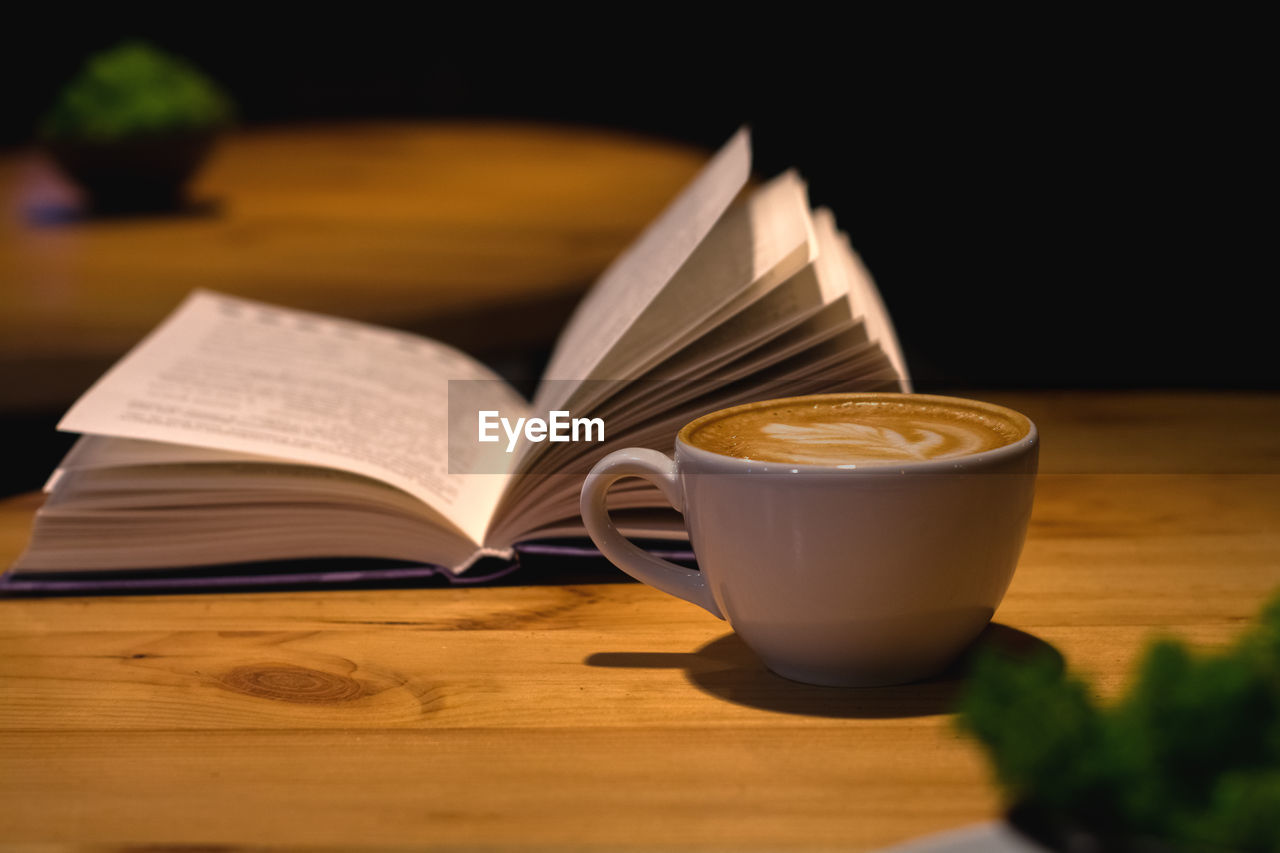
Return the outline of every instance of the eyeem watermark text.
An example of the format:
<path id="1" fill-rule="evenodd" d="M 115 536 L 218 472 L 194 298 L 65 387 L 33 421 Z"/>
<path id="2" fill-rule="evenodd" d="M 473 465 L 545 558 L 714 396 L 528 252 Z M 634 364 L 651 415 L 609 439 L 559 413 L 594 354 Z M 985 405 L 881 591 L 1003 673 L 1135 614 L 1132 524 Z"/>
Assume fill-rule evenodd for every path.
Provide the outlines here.
<path id="1" fill-rule="evenodd" d="M 499 429 L 507 436 L 506 453 L 513 452 L 521 435 L 531 442 L 551 441 L 555 442 L 604 441 L 604 423 L 602 418 L 572 418 L 570 412 L 562 410 L 550 410 L 547 419 L 536 417 L 518 417 L 513 425 L 509 418 L 501 417 L 497 410 L 479 410 L 478 415 L 478 441 L 485 443 L 495 443 L 501 440 Z"/>

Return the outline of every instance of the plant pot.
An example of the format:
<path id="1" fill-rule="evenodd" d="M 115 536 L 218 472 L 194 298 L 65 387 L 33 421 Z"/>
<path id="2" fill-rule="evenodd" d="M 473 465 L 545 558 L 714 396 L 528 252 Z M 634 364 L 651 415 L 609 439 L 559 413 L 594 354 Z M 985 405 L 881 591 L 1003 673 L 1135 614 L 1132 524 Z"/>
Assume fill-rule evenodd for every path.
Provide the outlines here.
<path id="1" fill-rule="evenodd" d="M 140 212 L 162 212 L 180 209 L 185 203 L 184 191 L 186 185 L 210 153 L 218 133 L 216 128 L 163 134 L 150 134 L 109 141 L 67 140 L 50 140 L 45 143 L 45 148 L 62 171 L 85 192 L 87 205 L 95 213 Z"/>

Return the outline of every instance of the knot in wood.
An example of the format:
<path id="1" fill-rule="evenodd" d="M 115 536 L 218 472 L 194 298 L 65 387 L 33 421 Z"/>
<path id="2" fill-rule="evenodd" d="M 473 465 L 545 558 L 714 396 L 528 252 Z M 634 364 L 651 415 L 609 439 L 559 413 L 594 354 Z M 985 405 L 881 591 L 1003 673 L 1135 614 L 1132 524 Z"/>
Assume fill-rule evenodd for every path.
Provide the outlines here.
<path id="1" fill-rule="evenodd" d="M 298 703 L 337 703 L 355 700 L 367 694 L 365 687 L 359 680 L 345 676 L 288 664 L 242 665 L 229 671 L 219 679 L 222 686 L 233 691 L 261 698 Z"/>

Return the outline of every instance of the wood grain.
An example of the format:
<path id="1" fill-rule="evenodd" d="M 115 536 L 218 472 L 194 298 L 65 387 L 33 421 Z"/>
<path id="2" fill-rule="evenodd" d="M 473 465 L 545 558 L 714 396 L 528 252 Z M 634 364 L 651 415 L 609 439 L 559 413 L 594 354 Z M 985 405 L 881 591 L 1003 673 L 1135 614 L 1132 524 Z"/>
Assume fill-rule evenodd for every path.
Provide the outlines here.
<path id="1" fill-rule="evenodd" d="M 1057 473 L 1280 473 L 1280 429 L 1273 428 L 1280 411 L 1275 393 L 1243 391 L 1205 393 L 1192 391 L 979 391 L 967 394 L 1021 410 L 1041 426 L 1041 471 Z"/>
<path id="2" fill-rule="evenodd" d="M 836 690 L 792 684 L 768 673 L 720 622 L 691 606 L 633 583 L 457 589 L 0 600 L 0 841 L 51 844 L 377 847 L 587 849 L 867 849 L 998 815 L 1002 806 L 978 750 L 955 730 L 947 710 L 963 675 L 960 668 L 928 683 L 872 690 Z M 1110 455 L 1110 470 L 1065 471 L 1041 476 L 1031 530 L 1018 573 L 988 635 L 992 641 L 1051 645 L 1106 698 L 1122 689 L 1130 667 L 1155 632 L 1175 633 L 1206 649 L 1230 642 L 1280 582 L 1280 473 L 1197 472 L 1202 459 L 1246 461 L 1228 446 L 1267 447 L 1280 409 L 1280 396 L 1183 395 L 1172 409 L 1167 395 L 1080 395 L 1064 408 L 1061 395 L 1021 395 L 1021 406 L 1035 413 L 1046 442 L 1075 432 L 1084 442 L 1059 459 L 1067 469 Z M 37 498 L 26 495 L 0 504 L 0 560 L 16 555 Z M 1237 426 L 1230 437 L 1215 438 L 1201 430 L 1204 406 Z M 1154 423 L 1165 437 L 1144 446 L 1122 439 L 1139 423 Z"/>
<path id="3" fill-rule="evenodd" d="M 703 163 L 708 153 L 661 141 L 598 130 L 503 123 L 386 122 L 245 130 L 226 138 L 192 189 L 193 209 L 176 216 L 81 220 L 77 195 L 34 151 L 0 156 L 0 408 L 63 407 L 195 288 L 204 288 L 433 334 L 474 350 L 484 346 L 546 344 L 558 330 L 579 294 L 663 207 Z"/>

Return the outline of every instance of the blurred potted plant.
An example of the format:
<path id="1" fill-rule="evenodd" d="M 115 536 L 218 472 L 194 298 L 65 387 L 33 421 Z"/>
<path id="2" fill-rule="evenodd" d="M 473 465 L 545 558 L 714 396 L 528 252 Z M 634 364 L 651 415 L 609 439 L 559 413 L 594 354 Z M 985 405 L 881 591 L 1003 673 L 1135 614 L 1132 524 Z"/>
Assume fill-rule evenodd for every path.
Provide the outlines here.
<path id="1" fill-rule="evenodd" d="M 1014 660 L 989 651 L 978 659 L 960 702 L 958 723 L 985 745 L 998 781 L 1013 805 L 1009 819 L 1014 826 L 1050 849 L 1069 851 L 1280 851 L 1280 601 L 1277 597 L 1264 611 L 1262 620 L 1228 650 L 1212 655 L 1193 655 L 1180 641 L 1163 640 L 1150 647 L 1126 695 L 1106 708 L 1095 703 L 1085 685 L 1065 672 L 1058 659 Z"/>
<path id="2" fill-rule="evenodd" d="M 173 209 L 181 204 L 183 188 L 207 156 L 218 133 L 230 123 L 234 111 L 230 99 L 209 78 L 183 60 L 140 41 L 129 41 L 91 57 L 58 96 L 40 127 L 40 140 L 62 170 L 87 193 L 89 205 L 97 211 Z"/>

